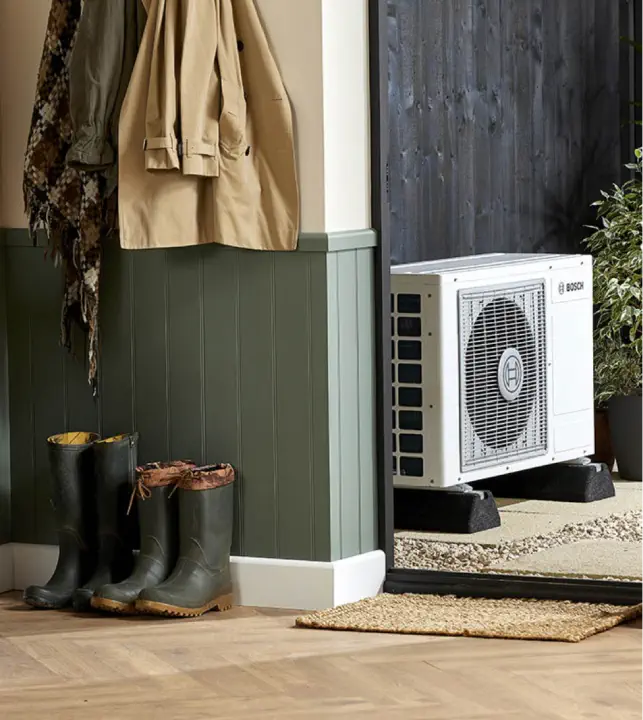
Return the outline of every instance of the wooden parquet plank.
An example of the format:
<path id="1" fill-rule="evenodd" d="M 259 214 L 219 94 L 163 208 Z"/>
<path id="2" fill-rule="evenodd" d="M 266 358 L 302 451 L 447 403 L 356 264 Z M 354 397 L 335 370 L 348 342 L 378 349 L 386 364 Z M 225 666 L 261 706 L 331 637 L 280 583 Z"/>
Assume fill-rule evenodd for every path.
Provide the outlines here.
<path id="1" fill-rule="evenodd" d="M 328 632 L 293 629 L 293 613 L 243 608 L 188 621 L 160 621 L 148 618 L 79 617 L 71 613 L 24 611 L 16 596 L 0 597 L 0 719 L 5 720 L 77 720 L 213 719 L 230 720 L 310 720 L 327 718 L 413 720 L 638 720 L 641 716 L 641 623 L 619 628 L 577 644 Z"/>

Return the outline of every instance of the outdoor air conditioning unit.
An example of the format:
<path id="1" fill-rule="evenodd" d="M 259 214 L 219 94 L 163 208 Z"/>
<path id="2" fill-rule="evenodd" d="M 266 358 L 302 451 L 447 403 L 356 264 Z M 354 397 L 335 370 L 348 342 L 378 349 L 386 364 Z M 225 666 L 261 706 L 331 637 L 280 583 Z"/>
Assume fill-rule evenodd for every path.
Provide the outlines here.
<path id="1" fill-rule="evenodd" d="M 395 486 L 411 488 L 447 488 L 505 474 L 577 459 L 594 453 L 592 256 L 571 255 L 491 254 L 392 267 L 393 399 L 393 466 Z"/>

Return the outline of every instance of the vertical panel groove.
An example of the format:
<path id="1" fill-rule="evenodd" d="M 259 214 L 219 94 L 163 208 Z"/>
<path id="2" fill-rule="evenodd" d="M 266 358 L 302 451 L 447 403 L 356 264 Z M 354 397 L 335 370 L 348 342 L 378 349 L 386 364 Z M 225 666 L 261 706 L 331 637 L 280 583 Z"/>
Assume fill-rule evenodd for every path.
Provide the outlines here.
<path id="1" fill-rule="evenodd" d="M 272 422 L 273 444 L 273 490 L 275 519 L 274 526 L 274 537 L 276 556 L 280 556 L 279 547 L 280 543 L 279 536 L 279 475 L 278 430 L 279 424 L 278 395 L 279 391 L 278 382 L 277 354 L 276 341 L 276 273 L 275 269 L 276 253 L 270 253 L 270 316 L 271 330 L 270 334 L 272 374 L 272 403 L 273 415 Z"/>
<path id="2" fill-rule="evenodd" d="M 35 410 L 34 385 L 33 338 L 33 322 L 31 313 L 29 313 L 28 320 L 28 343 L 29 391 L 29 397 L 28 401 L 30 413 L 30 423 L 31 435 L 30 440 L 31 462 L 32 477 L 35 478 L 36 468 L 36 445 Z M 37 488 L 32 487 L 31 508 L 33 520 L 37 518 L 38 495 Z M 37 537 L 37 525 L 34 529 Z"/>
<path id="3" fill-rule="evenodd" d="M 4 231 L 0 227 L 0 544 L 11 541 L 12 530 L 11 465 L 10 408 L 9 357 L 8 350 L 9 331 L 7 311 L 8 287 L 6 269 L 7 255 L 4 243 Z"/>
<path id="4" fill-rule="evenodd" d="M 239 447 L 242 468 L 241 473 L 241 487 L 239 495 L 239 502 L 240 528 L 245 524 L 245 516 L 244 509 L 247 504 L 246 500 L 248 495 L 246 484 L 246 476 L 245 472 L 246 464 L 246 448 L 247 444 L 245 436 L 244 407 L 245 387 L 247 383 L 244 380 L 244 374 L 240 371 L 239 375 L 238 392 L 238 407 Z M 241 369 L 243 360 L 244 350 L 244 341 L 242 324 L 242 308 L 241 257 L 237 256 L 236 261 L 238 276 L 238 280 L 236 289 L 237 295 L 238 310 L 237 327 L 237 365 Z M 244 532 L 242 543 L 247 537 Z"/>
<path id="5" fill-rule="evenodd" d="M 340 385 L 342 369 L 342 348 L 340 326 L 341 319 L 340 290 L 339 254 L 335 269 L 335 281 L 334 285 L 335 297 L 335 306 L 337 311 L 333 320 L 333 331 L 337 337 L 337 355 L 336 359 L 337 367 L 337 386 L 330 391 L 340 394 Z M 342 416 L 340 411 L 337 415 L 338 427 L 336 452 L 338 457 L 338 469 L 339 473 L 337 490 L 339 499 L 339 515 L 338 519 L 339 533 L 339 543 L 340 557 L 344 557 L 343 522 L 343 488 L 344 480 L 343 455 L 341 451 L 341 440 L 343 432 L 342 425 Z M 338 408 L 342 397 L 338 397 Z"/>
<path id="6" fill-rule="evenodd" d="M 241 388 L 242 380 L 239 375 L 236 387 L 236 408 L 237 446 L 238 470 L 240 477 L 237 481 L 238 487 L 237 520 L 239 531 L 239 553 L 244 554 L 244 520 L 241 508 L 243 501 L 244 486 L 243 479 L 243 447 L 242 424 L 242 393 Z M 240 297 L 240 255 L 235 252 L 234 259 L 235 296 L 234 301 L 235 312 L 234 319 L 234 330 L 235 340 L 234 349 L 237 370 L 240 368 L 241 356 Z"/>
<path id="7" fill-rule="evenodd" d="M 127 253 L 127 265 L 129 284 L 129 321 L 130 343 L 130 367 L 131 389 L 131 427 L 133 431 L 137 431 L 136 386 L 136 356 L 135 307 L 136 303 L 135 296 L 134 259 L 132 253 Z"/>
<path id="8" fill-rule="evenodd" d="M 169 287 L 169 361 L 172 457 L 190 458 L 196 462 L 203 462 L 202 451 L 201 405 L 203 392 L 200 373 L 201 363 L 199 337 L 201 330 L 201 319 L 200 314 L 198 248 L 176 248 L 168 251 L 168 263 L 170 268 Z"/>
<path id="9" fill-rule="evenodd" d="M 339 339 L 338 343 L 339 361 L 338 405 L 340 421 L 339 452 L 341 472 L 341 505 L 342 553 L 345 558 L 358 553 L 360 544 L 360 498 L 359 427 L 358 416 L 360 401 L 360 395 L 358 361 L 358 347 L 360 339 L 356 285 L 358 268 L 358 253 L 355 249 L 337 253 L 338 265 L 338 325 Z"/>
<path id="10" fill-rule="evenodd" d="M 331 256 L 314 253 L 307 258 L 310 269 L 311 297 L 310 333 L 311 337 L 311 358 L 313 393 L 312 403 L 313 421 L 313 497 L 311 506 L 314 510 L 315 538 L 316 543 L 312 553 L 312 559 L 323 561 L 335 559 L 337 545 L 334 500 L 335 488 L 338 482 L 334 453 L 334 400 L 331 394 L 332 380 L 335 372 L 334 363 L 333 313 L 332 298 L 334 293 L 332 275 L 334 265 Z"/>
<path id="11" fill-rule="evenodd" d="M 102 330 L 99 330 L 99 336 L 98 340 L 99 346 L 98 386 L 98 394 L 101 399 L 104 395 L 104 371 L 103 352 L 104 346 Z M 98 433 L 100 438 L 104 438 L 104 415 L 102 403 L 101 402 L 98 418 Z M 102 263 L 101 272 L 104 272 L 104 263 Z"/>
<path id="12" fill-rule="evenodd" d="M 163 274 L 165 307 L 164 305 L 165 355 L 166 379 L 165 386 L 165 405 L 167 410 L 166 419 L 166 435 L 167 439 L 166 458 L 168 460 L 173 459 L 172 447 L 171 424 L 171 417 L 172 413 L 170 400 L 171 392 L 170 351 L 170 289 L 168 259 L 168 250 L 163 250 L 164 266 L 164 272 Z"/>
<path id="13" fill-rule="evenodd" d="M 198 261 L 198 281 L 200 324 L 199 344 L 200 360 L 200 375 L 201 389 L 200 402 L 201 424 L 201 456 L 204 463 L 210 462 L 207 456 L 207 429 L 206 406 L 206 389 L 205 356 L 205 320 L 204 297 L 204 268 L 203 249 L 200 247 Z"/>
<path id="14" fill-rule="evenodd" d="M 68 398 L 67 368 L 67 364 L 69 361 L 69 356 L 65 353 L 62 359 L 62 386 L 63 408 L 62 410 L 63 414 L 63 428 L 65 432 L 70 431 L 69 405 Z"/>
<path id="15" fill-rule="evenodd" d="M 362 336 L 360 332 L 359 321 L 359 308 L 360 274 L 358 269 L 359 259 L 358 251 L 352 251 L 355 259 L 354 306 L 356 324 L 358 332 L 357 337 L 356 357 L 357 361 L 357 421 L 356 444 L 358 475 L 356 480 L 358 485 L 358 500 L 357 504 L 358 524 L 359 531 L 358 536 L 359 540 L 358 551 L 362 553 L 362 531 L 363 527 L 362 518 L 361 485 L 364 480 L 363 475 L 362 460 L 362 444 L 360 440 L 360 434 L 362 431 L 361 383 L 362 365 L 362 356 L 363 350 L 361 340 Z"/>
<path id="16" fill-rule="evenodd" d="M 102 392 L 98 392 L 96 397 L 93 398 L 94 404 L 95 416 L 96 414 L 97 432 L 99 437 L 103 438 L 103 426 L 102 403 Z M 101 387 L 101 375 L 100 360 L 99 358 L 98 374 L 98 378 L 99 388 Z M 99 342 L 100 344 L 100 337 Z"/>
<path id="17" fill-rule="evenodd" d="M 359 253 L 356 275 L 358 280 L 358 305 L 357 309 L 359 346 L 358 407 L 359 426 L 358 433 L 360 472 L 359 498 L 360 518 L 360 533 L 359 542 L 360 552 L 368 552 L 378 547 L 376 529 L 377 503 L 376 452 L 378 440 L 375 432 L 376 420 L 374 415 L 375 399 L 375 337 L 373 296 L 375 260 L 374 253 Z"/>
<path id="18" fill-rule="evenodd" d="M 276 490 L 275 397 L 276 372 L 273 341 L 274 325 L 274 254 L 242 251 L 240 257 L 242 277 L 240 285 L 240 326 L 241 332 L 239 378 L 242 384 L 241 410 L 243 442 L 243 502 L 245 551 L 250 555 L 276 556 L 275 502 Z"/>
<path id="19" fill-rule="evenodd" d="M 311 559 L 315 559 L 316 539 L 316 516 L 315 493 L 315 470 L 316 450 L 314 437 L 315 397 L 313 386 L 313 350 L 312 327 L 313 310 L 312 303 L 312 261 L 309 254 L 306 259 L 306 276 L 305 299 L 307 310 L 306 337 L 307 357 L 308 418 L 309 426 L 308 438 L 309 446 L 309 463 L 308 467 L 310 500 L 310 535 Z"/>

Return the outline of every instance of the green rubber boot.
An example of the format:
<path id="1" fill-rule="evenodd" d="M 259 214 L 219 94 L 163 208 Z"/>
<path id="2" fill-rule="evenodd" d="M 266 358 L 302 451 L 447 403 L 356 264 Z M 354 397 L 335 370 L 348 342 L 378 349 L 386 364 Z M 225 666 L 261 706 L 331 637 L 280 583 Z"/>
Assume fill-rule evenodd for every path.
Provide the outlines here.
<path id="1" fill-rule="evenodd" d="M 175 461 L 167 463 L 150 463 L 137 469 L 138 480 L 132 495 L 132 501 L 136 495 L 140 530 L 140 550 L 132 574 L 120 583 L 104 585 L 94 593 L 91 602 L 93 608 L 104 611 L 125 614 L 135 613 L 135 602 L 142 590 L 154 587 L 166 580 L 174 568 L 178 551 L 178 509 L 177 496 L 174 492 L 176 483 L 182 473 L 196 465 L 190 461 Z"/>
<path id="2" fill-rule="evenodd" d="M 132 572 L 133 563 L 131 519 L 127 517 L 127 506 L 135 481 L 138 434 L 128 434 L 115 436 L 94 443 L 95 505 L 97 518 L 98 552 L 97 561 L 91 578 L 73 594 L 73 607 L 78 612 L 84 612 L 90 609 L 92 596 L 98 588 L 113 582 L 119 582 Z"/>
<path id="3" fill-rule="evenodd" d="M 94 530 L 88 511 L 92 504 L 93 472 L 93 443 L 99 439 L 98 434 L 86 432 L 70 432 L 53 436 L 48 439 L 48 454 L 53 477 L 53 492 L 52 499 L 58 531 L 59 555 L 55 570 L 50 580 L 43 586 L 31 586 L 24 591 L 24 601 L 32 607 L 43 609 L 59 609 L 71 605 L 73 592 L 87 580 L 95 563 L 95 545 Z"/>
<path id="4" fill-rule="evenodd" d="M 179 505 L 179 557 L 173 572 L 167 580 L 156 587 L 142 590 L 136 603 L 136 610 L 143 613 L 181 617 L 199 616 L 210 610 L 228 610 L 232 604 L 232 590 L 230 572 L 230 557 L 233 525 L 234 471 L 230 465 L 213 465 L 194 469 L 184 474 L 177 484 Z"/>

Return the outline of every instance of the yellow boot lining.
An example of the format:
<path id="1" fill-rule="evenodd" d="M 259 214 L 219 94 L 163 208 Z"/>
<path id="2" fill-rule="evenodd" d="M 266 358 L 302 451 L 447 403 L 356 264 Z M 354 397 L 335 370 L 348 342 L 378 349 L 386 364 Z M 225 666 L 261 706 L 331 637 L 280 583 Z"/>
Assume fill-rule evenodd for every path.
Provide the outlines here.
<path id="1" fill-rule="evenodd" d="M 68 445 L 82 445 L 89 444 L 98 440 L 99 436 L 95 433 L 89 432 L 67 432 L 51 436 L 48 440 L 51 444 Z"/>
<path id="2" fill-rule="evenodd" d="M 114 443 L 122 440 L 129 436 L 125 435 L 127 434 L 120 434 L 111 437 L 96 441 L 99 443 Z"/>

